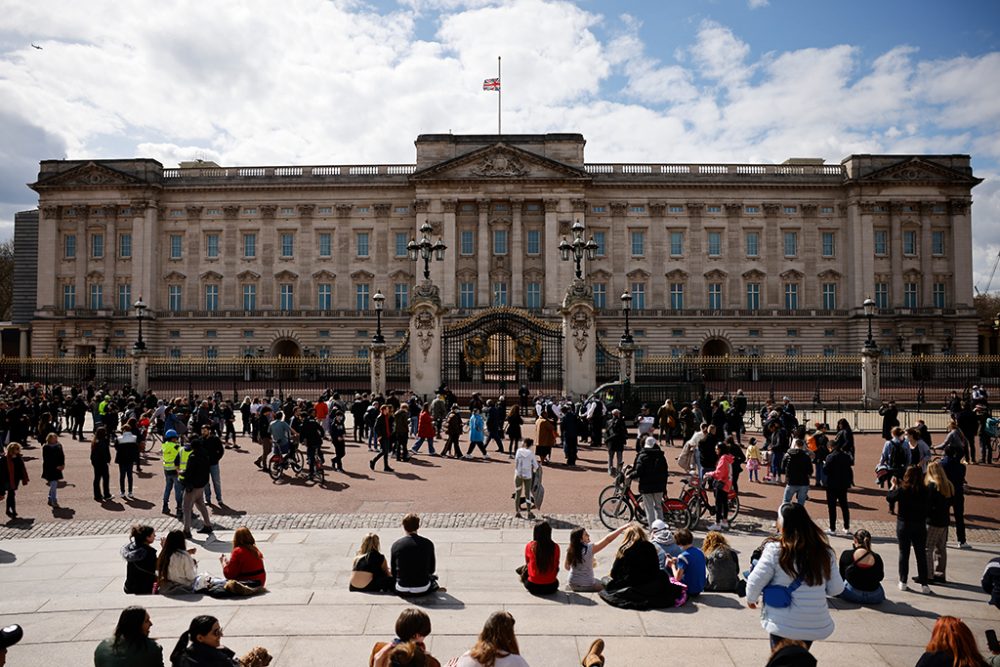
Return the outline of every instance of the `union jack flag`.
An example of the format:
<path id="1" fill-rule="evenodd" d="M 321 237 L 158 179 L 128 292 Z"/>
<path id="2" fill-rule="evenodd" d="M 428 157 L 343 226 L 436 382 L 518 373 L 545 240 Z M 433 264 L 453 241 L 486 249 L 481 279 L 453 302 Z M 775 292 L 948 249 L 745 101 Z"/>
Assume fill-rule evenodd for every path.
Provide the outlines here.
<path id="1" fill-rule="evenodd" d="M 489 79 L 485 79 L 483 83 L 483 90 L 489 90 L 500 91 L 500 78 L 491 78 Z"/>

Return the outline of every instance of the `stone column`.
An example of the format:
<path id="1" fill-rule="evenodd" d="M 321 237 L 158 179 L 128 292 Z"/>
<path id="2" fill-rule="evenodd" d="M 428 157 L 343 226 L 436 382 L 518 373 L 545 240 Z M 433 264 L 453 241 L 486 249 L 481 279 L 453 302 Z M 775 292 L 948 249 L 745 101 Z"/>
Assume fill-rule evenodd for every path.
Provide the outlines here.
<path id="1" fill-rule="evenodd" d="M 441 384 L 442 347 L 441 341 L 442 327 L 442 316 L 445 310 L 442 306 L 438 287 L 429 281 L 424 281 L 416 286 L 411 300 L 410 337 L 410 387 L 417 395 L 428 397 L 434 396 Z"/>
<path id="2" fill-rule="evenodd" d="M 877 348 L 872 348 L 864 347 L 861 352 L 862 362 L 862 404 L 867 409 L 876 409 L 880 404 L 880 394 L 879 361 L 880 353 Z"/>
<path id="3" fill-rule="evenodd" d="M 447 261 L 442 263 L 449 269 L 445 273 L 441 283 L 442 302 L 448 307 L 458 307 L 458 302 L 456 295 L 456 277 L 453 269 L 457 264 L 460 251 L 456 226 L 456 208 L 458 203 L 456 199 L 445 199 L 441 201 L 443 213 L 442 227 L 443 241 L 447 247 L 446 254 Z"/>
<path id="4" fill-rule="evenodd" d="M 562 303 L 564 350 L 563 355 L 564 378 L 563 393 L 567 396 L 586 395 L 596 387 L 596 323 L 592 289 L 584 279 L 575 279 L 569 288 Z"/>
<path id="5" fill-rule="evenodd" d="M 818 274 L 824 265 L 821 255 L 822 249 L 821 233 L 818 228 L 817 205 L 810 203 L 803 203 L 799 206 L 803 221 L 800 233 L 802 246 L 797 253 L 799 258 L 815 258 L 815 266 L 809 266 L 803 262 L 804 273 L 802 285 L 803 294 L 800 295 L 799 306 L 804 309 L 822 308 L 822 296 Z M 839 300 L 838 306 L 843 307 L 843 295 L 838 295 Z"/>
<path id="6" fill-rule="evenodd" d="M 649 304 L 654 308 L 669 308 L 669 289 L 665 266 L 658 265 L 659 258 L 669 258 L 669 241 L 667 237 L 665 216 L 666 204 L 662 202 L 651 202 L 646 206 L 649 213 L 649 225 L 647 229 L 647 244 L 645 250 L 645 256 L 651 259 L 650 266 Z M 691 299 L 695 296 L 691 288 L 687 288 L 688 294 L 685 295 L 685 308 L 692 308 L 695 302 Z"/>
<path id="7" fill-rule="evenodd" d="M 166 290 L 162 286 L 159 274 L 159 263 L 161 255 L 167 255 L 156 250 L 162 248 L 158 238 L 158 209 L 155 201 L 147 200 L 135 200 L 130 203 L 131 209 L 133 233 L 133 299 L 137 300 L 141 296 L 151 312 L 163 308 L 161 300 L 166 298 Z"/>
<path id="8" fill-rule="evenodd" d="M 919 305 L 928 308 L 933 306 L 933 285 L 935 278 L 932 238 L 932 231 L 931 214 L 933 210 L 933 204 L 929 202 L 918 202 L 912 205 L 919 212 L 920 220 L 920 244 L 919 255 L 921 278 L 921 291 Z"/>
<path id="9" fill-rule="evenodd" d="M 387 346 L 385 342 L 380 343 L 372 342 L 369 346 L 370 376 L 371 392 L 375 395 L 385 396 L 386 386 L 386 350 Z"/>
<path id="10" fill-rule="evenodd" d="M 953 279 L 951 301 L 955 307 L 971 307 L 973 303 L 973 295 L 972 272 L 968 270 L 972 263 L 972 247 L 971 218 L 969 214 L 969 201 L 965 199 L 951 199 L 949 204 L 951 235 L 951 246 L 946 248 L 949 258 L 949 266 Z"/>
<path id="11" fill-rule="evenodd" d="M 901 308 L 904 302 L 903 293 L 903 254 L 902 233 L 898 211 L 898 204 L 886 202 L 881 204 L 889 211 L 890 226 L 891 290 L 889 308 Z"/>
<path id="12" fill-rule="evenodd" d="M 612 276 L 610 280 L 608 300 L 617 299 L 617 296 L 630 289 L 628 274 L 630 270 L 631 260 L 631 249 L 629 241 L 627 212 L 628 203 L 624 201 L 610 201 L 609 206 L 611 213 L 611 227 L 608 241 L 608 252 L 612 266 Z M 655 307 L 650 301 L 646 306 Z"/>
<path id="13" fill-rule="evenodd" d="M 782 234 L 777 216 L 780 205 L 769 203 L 763 206 L 764 214 L 764 229 L 759 241 L 758 255 L 763 257 L 766 277 L 761 287 L 760 304 L 761 309 L 778 307 L 783 308 L 783 298 L 780 275 L 782 271 L 784 252 Z M 738 205 L 735 210 L 742 211 L 742 205 Z M 726 205 L 727 211 L 731 211 L 732 205 Z"/>
<path id="14" fill-rule="evenodd" d="M 619 380 L 625 382 L 634 383 L 635 373 L 635 366 L 634 353 L 638 346 L 633 343 L 629 343 L 619 342 L 618 348 L 620 357 L 619 360 Z"/>
<path id="15" fill-rule="evenodd" d="M 509 304 L 515 307 L 524 307 L 525 303 L 523 274 L 524 270 L 524 260 L 526 249 L 523 239 L 522 218 L 523 199 L 513 197 L 510 201 L 511 219 L 511 236 L 508 246 L 508 253 L 510 257 L 511 279 Z"/>
<path id="16" fill-rule="evenodd" d="M 29 358 L 29 340 L 30 328 L 19 328 L 19 358 L 23 360 Z"/>
<path id="17" fill-rule="evenodd" d="M 560 238 L 558 231 L 558 213 L 559 199 L 544 199 L 545 214 L 544 223 L 543 246 L 546 256 L 554 259 L 546 263 L 544 277 L 544 306 L 556 305 L 559 292 L 559 281 L 558 266 L 560 262 L 556 254 Z"/>
<path id="18" fill-rule="evenodd" d="M 63 305 L 61 288 L 56 279 L 56 268 L 64 254 L 63 240 L 58 231 L 58 224 L 60 207 L 41 203 L 39 207 L 41 212 L 38 230 L 38 249 L 46 249 L 53 261 L 38 262 L 37 271 L 37 288 L 34 309 L 47 308 L 62 309 Z M 77 230 L 76 235 L 77 265 L 85 264 L 86 250 L 86 240 Z M 78 304 L 82 285 L 77 278 L 76 285 Z"/>
<path id="19" fill-rule="evenodd" d="M 482 198 L 477 200 L 478 206 L 477 245 L 476 253 L 477 267 L 477 297 L 476 304 L 480 307 L 487 307 L 492 305 L 489 267 L 490 251 L 490 230 L 488 222 L 491 199 Z"/>
<path id="20" fill-rule="evenodd" d="M 140 394 L 145 392 L 148 388 L 149 384 L 148 359 L 148 350 L 139 350 L 133 349 L 132 352 L 133 357 L 132 362 L 132 385 Z"/>

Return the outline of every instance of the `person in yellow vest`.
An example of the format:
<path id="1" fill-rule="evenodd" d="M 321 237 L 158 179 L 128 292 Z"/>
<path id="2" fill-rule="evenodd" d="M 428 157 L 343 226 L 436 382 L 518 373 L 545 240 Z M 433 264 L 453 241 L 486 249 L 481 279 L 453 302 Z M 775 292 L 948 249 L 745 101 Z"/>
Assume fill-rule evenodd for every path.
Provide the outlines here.
<path id="1" fill-rule="evenodd" d="M 171 490 L 173 490 L 178 515 L 181 511 L 182 507 L 182 487 L 178 480 L 179 470 L 182 461 L 186 462 L 186 458 L 181 455 L 182 449 L 178 441 L 178 433 L 172 429 L 165 432 L 162 447 L 162 458 L 165 483 L 162 513 L 170 516 L 169 503 Z"/>

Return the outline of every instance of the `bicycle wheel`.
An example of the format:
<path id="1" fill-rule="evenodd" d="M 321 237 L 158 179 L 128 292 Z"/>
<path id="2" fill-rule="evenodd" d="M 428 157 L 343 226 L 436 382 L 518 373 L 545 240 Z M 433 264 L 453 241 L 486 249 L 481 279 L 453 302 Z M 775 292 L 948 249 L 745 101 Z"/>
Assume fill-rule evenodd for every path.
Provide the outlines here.
<path id="1" fill-rule="evenodd" d="M 728 499 L 728 506 L 729 510 L 727 518 L 730 523 L 734 522 L 739 513 L 740 509 L 740 502 L 738 494 L 737 496 Z"/>
<path id="2" fill-rule="evenodd" d="M 295 454 L 289 461 L 289 465 L 294 473 L 297 475 L 301 474 L 303 470 L 307 465 L 304 460 L 304 455 L 300 450 L 296 450 Z"/>
<path id="3" fill-rule="evenodd" d="M 268 472 L 273 481 L 278 481 L 281 477 L 284 470 L 284 466 L 282 460 L 279 458 L 272 457 L 268 465 Z"/>
<path id="4" fill-rule="evenodd" d="M 325 480 L 325 472 L 322 458 L 317 455 L 315 463 L 316 476 L 322 484 Z"/>
<path id="5" fill-rule="evenodd" d="M 621 496 L 613 496 L 604 501 L 600 506 L 599 511 L 599 517 L 603 525 L 610 530 L 614 530 L 632 521 L 635 515 L 634 509 L 628 501 Z"/>
<path id="6" fill-rule="evenodd" d="M 694 530 L 699 522 L 702 512 L 699 496 L 695 495 L 690 500 L 687 505 L 688 513 L 688 521 L 687 528 L 690 530 Z"/>
<path id="7" fill-rule="evenodd" d="M 150 429 L 147 433 L 144 442 L 144 449 L 146 453 L 152 452 L 155 448 L 159 441 L 158 435 Z"/>
<path id="8" fill-rule="evenodd" d="M 684 528 L 690 529 L 691 514 L 686 506 L 681 505 L 680 507 L 664 508 L 664 519 L 668 526 L 675 529 Z"/>
<path id="9" fill-rule="evenodd" d="M 605 500 L 615 495 L 618 495 L 619 491 L 615 484 L 606 486 L 600 493 L 598 503 L 599 507 Z"/>

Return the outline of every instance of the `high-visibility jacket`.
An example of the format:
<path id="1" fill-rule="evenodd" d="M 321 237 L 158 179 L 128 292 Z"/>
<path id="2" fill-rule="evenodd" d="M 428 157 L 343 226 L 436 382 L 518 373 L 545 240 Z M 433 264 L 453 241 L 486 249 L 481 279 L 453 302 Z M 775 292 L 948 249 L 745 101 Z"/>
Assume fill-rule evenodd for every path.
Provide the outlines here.
<path id="1" fill-rule="evenodd" d="M 182 449 L 178 442 L 167 440 L 162 443 L 162 458 L 163 468 L 165 472 L 177 472 L 178 464 L 178 459 L 181 449 Z"/>
<path id="2" fill-rule="evenodd" d="M 180 447 L 177 463 L 177 468 L 179 475 L 183 475 L 183 474 L 187 467 L 187 463 L 193 449 L 186 447 Z"/>

